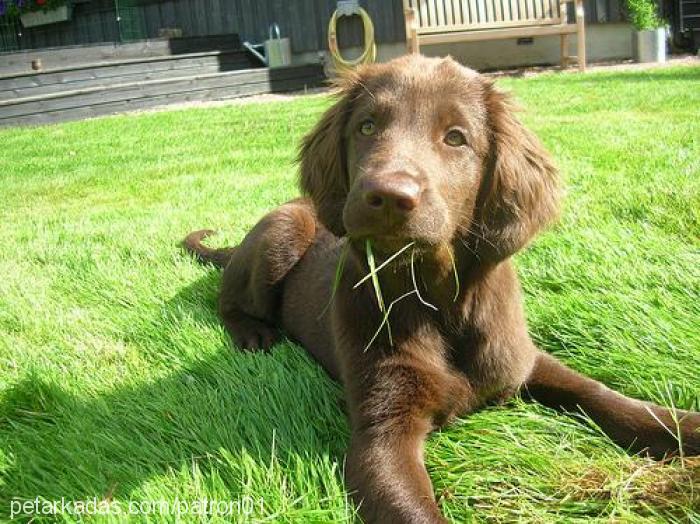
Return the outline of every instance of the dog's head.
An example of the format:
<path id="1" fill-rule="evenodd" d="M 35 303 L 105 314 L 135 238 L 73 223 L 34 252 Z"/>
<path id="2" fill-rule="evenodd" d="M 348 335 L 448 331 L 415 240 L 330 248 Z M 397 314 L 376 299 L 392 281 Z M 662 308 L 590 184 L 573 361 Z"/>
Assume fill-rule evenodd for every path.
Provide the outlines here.
<path id="1" fill-rule="evenodd" d="M 471 245 L 481 257 L 493 260 L 503 259 L 520 249 L 535 233 L 555 216 L 557 204 L 556 169 L 538 140 L 515 117 L 508 97 L 496 89 L 489 80 L 449 59 L 436 59 L 410 55 L 382 64 L 368 66 L 341 81 L 339 99 L 323 116 L 312 132 L 305 137 L 300 150 L 301 189 L 314 200 L 320 221 L 335 234 L 357 240 L 371 239 L 378 251 L 392 252 L 411 241 L 425 250 L 458 239 Z"/>

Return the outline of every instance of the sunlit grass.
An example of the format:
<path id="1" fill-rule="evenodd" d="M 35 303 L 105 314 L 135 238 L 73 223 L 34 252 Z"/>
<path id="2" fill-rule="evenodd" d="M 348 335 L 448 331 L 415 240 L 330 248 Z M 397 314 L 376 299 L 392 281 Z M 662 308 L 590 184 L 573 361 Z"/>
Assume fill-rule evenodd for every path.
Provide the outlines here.
<path id="1" fill-rule="evenodd" d="M 340 390 L 299 348 L 284 342 L 268 355 L 233 351 L 215 313 L 219 271 L 199 265 L 179 250 L 178 242 L 191 230 L 207 227 L 220 231 L 214 243 L 232 245 L 269 209 L 297 195 L 293 160 L 297 143 L 331 101 L 321 96 L 292 101 L 124 116 L 31 129 L 0 131 L 0 218 L 3 225 L 0 259 L 0 520 L 9 516 L 12 500 L 96 499 L 128 506 L 129 501 L 182 500 L 256 501 L 251 514 L 234 514 L 234 521 L 337 522 L 353 520 L 341 475 L 348 432 Z M 627 394 L 687 409 L 700 409 L 700 68 L 684 67 L 641 72 L 554 75 L 503 81 L 527 109 L 522 118 L 539 134 L 560 165 L 568 190 L 561 221 L 517 258 L 531 330 L 538 344 L 575 368 Z M 625 454 L 588 421 L 558 416 L 545 408 L 516 401 L 474 415 L 431 437 L 425 457 L 443 511 L 456 522 L 700 522 L 700 463 L 694 458 L 661 464 Z M 183 515 L 181 521 L 200 522 L 199 516 Z"/>

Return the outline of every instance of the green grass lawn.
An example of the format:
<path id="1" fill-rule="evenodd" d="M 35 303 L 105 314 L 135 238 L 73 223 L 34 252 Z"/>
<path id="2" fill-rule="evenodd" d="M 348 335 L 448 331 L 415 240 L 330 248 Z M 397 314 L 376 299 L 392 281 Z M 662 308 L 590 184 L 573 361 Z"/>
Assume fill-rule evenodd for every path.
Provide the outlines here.
<path id="1" fill-rule="evenodd" d="M 123 116 L 46 127 L 0 130 L 0 521 L 28 499 L 45 511 L 50 500 L 95 501 L 122 515 L 90 518 L 99 521 L 123 521 L 130 510 L 143 509 L 140 521 L 161 521 L 155 507 L 130 505 L 145 501 L 171 502 L 169 521 L 178 521 L 174 505 L 205 499 L 229 503 L 237 522 L 350 522 L 354 515 L 341 478 L 348 433 L 340 390 L 297 346 L 282 343 L 269 354 L 241 353 L 232 348 L 215 314 L 219 271 L 198 265 L 177 247 L 188 231 L 208 226 L 219 230 L 218 245 L 236 243 L 266 211 L 296 195 L 294 156 L 297 143 L 331 101 L 325 97 L 302 97 L 294 101 Z M 522 101 L 525 122 L 539 134 L 560 165 L 568 190 L 561 222 L 517 257 L 531 330 L 540 345 L 579 370 L 633 397 L 700 410 L 700 67 L 682 67 L 640 72 L 552 75 L 500 81 Z M 443 511 L 456 522 L 700 522 L 700 460 L 657 462 L 625 454 L 591 424 L 515 400 L 505 406 L 484 410 L 429 438 L 425 458 Z M 181 514 L 179 521 L 226 521 L 232 518 Z M 58 520 L 81 520 L 66 511 Z"/>

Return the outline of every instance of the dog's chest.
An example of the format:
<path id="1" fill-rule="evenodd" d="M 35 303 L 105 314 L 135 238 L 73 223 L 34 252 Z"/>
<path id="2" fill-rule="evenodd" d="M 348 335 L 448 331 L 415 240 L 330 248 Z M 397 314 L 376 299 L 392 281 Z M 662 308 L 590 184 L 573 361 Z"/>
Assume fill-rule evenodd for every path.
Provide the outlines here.
<path id="1" fill-rule="evenodd" d="M 451 370 L 468 384 L 472 399 L 470 410 L 509 394 L 516 387 L 519 381 L 512 367 L 512 363 L 498 348 L 496 344 L 477 329 L 467 326 L 458 334 L 446 337 L 445 345 L 448 349 L 445 354 L 445 358 Z"/>

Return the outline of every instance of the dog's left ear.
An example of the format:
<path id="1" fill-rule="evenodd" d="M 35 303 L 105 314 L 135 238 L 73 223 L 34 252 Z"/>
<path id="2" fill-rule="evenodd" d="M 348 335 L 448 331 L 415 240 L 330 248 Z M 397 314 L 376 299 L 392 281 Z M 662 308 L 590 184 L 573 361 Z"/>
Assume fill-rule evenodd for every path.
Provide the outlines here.
<path id="1" fill-rule="evenodd" d="M 495 88 L 491 82 L 485 81 L 484 98 L 490 135 L 490 154 L 485 170 L 477 205 L 475 226 L 478 233 L 473 240 L 483 259 L 502 260 L 518 251 L 541 229 L 557 217 L 559 196 L 557 170 L 549 155 L 535 135 L 525 128 L 515 115 L 515 110 L 508 95 Z"/>

